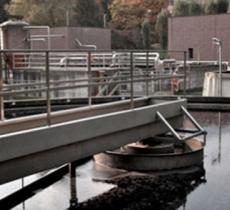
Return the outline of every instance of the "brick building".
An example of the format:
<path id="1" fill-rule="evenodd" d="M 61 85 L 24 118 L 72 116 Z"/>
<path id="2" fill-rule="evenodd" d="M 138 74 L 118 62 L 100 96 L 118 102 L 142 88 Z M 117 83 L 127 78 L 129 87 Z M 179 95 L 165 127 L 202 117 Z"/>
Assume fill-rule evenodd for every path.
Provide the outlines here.
<path id="1" fill-rule="evenodd" d="M 216 37 L 222 40 L 223 44 L 223 51 L 222 55 L 224 61 L 230 61 L 230 14 L 223 14 L 219 15 L 209 15 L 195 16 L 177 17 L 173 17 L 169 18 L 168 23 L 168 50 L 180 50 L 188 52 L 188 58 L 191 60 L 217 60 L 218 56 L 218 51 L 217 47 L 212 44 L 212 38 Z M 173 55 L 178 59 L 182 59 L 182 57 L 178 55 Z"/>

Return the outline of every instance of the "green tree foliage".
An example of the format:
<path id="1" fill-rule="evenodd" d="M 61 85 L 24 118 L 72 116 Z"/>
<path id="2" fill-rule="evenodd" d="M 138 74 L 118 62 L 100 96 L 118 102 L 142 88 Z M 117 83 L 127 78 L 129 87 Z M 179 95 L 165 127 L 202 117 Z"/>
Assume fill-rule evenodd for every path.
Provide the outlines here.
<path id="1" fill-rule="evenodd" d="M 205 7 L 205 13 L 208 14 L 216 14 L 217 8 L 217 4 L 213 1 L 215 0 L 210 0 L 206 6 Z"/>
<path id="2" fill-rule="evenodd" d="M 46 0 L 42 1 L 39 1 L 42 3 L 38 4 L 34 3 L 31 5 L 31 11 L 28 16 L 27 20 L 32 24 L 39 25 L 45 25 L 56 26 L 65 25 L 66 23 L 66 14 L 67 8 L 65 7 L 63 7 L 63 0 L 56 1 L 54 0 Z"/>
<path id="3" fill-rule="evenodd" d="M 202 5 L 198 3 L 193 0 L 190 0 L 189 7 L 189 12 L 188 10 L 189 15 L 200 15 L 204 14 L 204 9 L 203 5 Z"/>
<path id="4" fill-rule="evenodd" d="M 106 14 L 107 21 L 110 21 L 111 20 L 111 16 L 110 9 L 109 8 L 112 1 L 113 0 L 100 0 L 100 5 L 102 8 L 103 15 L 104 14 Z"/>
<path id="5" fill-rule="evenodd" d="M 75 19 L 77 23 L 77 25 L 81 26 L 94 27 L 98 27 L 103 25 L 103 18 L 101 13 L 100 15 L 99 7 L 95 0 L 77 0 L 74 9 L 75 15 Z"/>
<path id="6" fill-rule="evenodd" d="M 71 17 L 73 17 L 71 9 L 74 3 L 74 0 L 68 0 L 68 4 L 66 4 L 66 0 L 11 0 L 11 1 L 8 12 L 12 15 L 19 15 L 24 16 L 25 20 L 32 24 L 38 25 L 42 25 L 57 26 L 66 25 L 67 13 L 68 10 L 70 10 L 70 19 L 74 19 Z"/>
<path id="7" fill-rule="evenodd" d="M 11 0 L 1 0 L 0 3 L 0 23 L 6 21 L 8 18 L 8 13 L 5 8 L 6 8 L 6 6 L 9 2 Z"/>
<path id="8" fill-rule="evenodd" d="M 189 13 L 189 5 L 188 1 L 184 0 L 177 0 L 174 6 L 173 12 L 173 16 L 187 16 Z"/>
<path id="9" fill-rule="evenodd" d="M 207 14 L 217 14 L 226 13 L 228 10 L 229 5 L 229 1 L 227 0 L 210 0 L 207 4 L 205 8 L 206 15 Z"/>
<path id="10" fill-rule="evenodd" d="M 218 7 L 218 11 L 219 15 L 221 13 L 226 13 L 228 11 L 229 1 L 227 0 L 220 0 L 218 1 L 217 2 L 217 6 L 218 4 L 217 9 Z"/>
<path id="11" fill-rule="evenodd" d="M 207 0 L 204 5 L 198 3 L 194 0 L 177 0 L 175 3 L 173 12 L 173 16 L 187 16 L 192 15 L 211 14 L 217 14 L 226 13 L 228 10 L 229 4 L 229 0 Z"/>
<path id="12" fill-rule="evenodd" d="M 141 26 L 141 30 L 142 38 L 143 48 L 145 49 L 149 49 L 150 47 L 150 31 L 151 33 L 150 21 L 148 17 L 146 17 L 143 22 Z"/>
<path id="13" fill-rule="evenodd" d="M 168 11 L 164 10 L 163 10 L 158 14 L 156 24 L 156 31 L 158 32 L 160 44 L 162 49 L 167 49 L 168 41 L 168 19 L 169 15 Z"/>
<path id="14" fill-rule="evenodd" d="M 133 49 L 140 48 L 150 48 L 151 45 L 157 41 L 157 38 L 154 25 L 155 26 L 157 15 L 166 4 L 168 0 L 113 0 L 110 6 L 111 18 L 112 16 L 111 23 L 112 26 L 116 31 L 112 40 L 119 39 L 119 43 L 124 43 L 122 46 L 113 41 L 112 46 L 116 48 L 135 48 Z M 145 15 L 147 11 L 150 11 L 149 16 L 147 21 Z"/>
<path id="15" fill-rule="evenodd" d="M 111 17 L 112 15 L 112 21 L 116 29 L 131 29 L 136 27 L 140 28 L 143 21 L 144 15 L 148 9 L 152 11 L 152 16 L 150 20 L 151 25 L 154 25 L 156 20 L 157 15 L 161 10 L 165 4 L 166 0 L 117 0 L 113 0 L 110 7 Z"/>
<path id="16" fill-rule="evenodd" d="M 173 16 L 182 16 L 199 15 L 204 14 L 204 10 L 202 5 L 193 0 L 177 0 L 175 3 L 173 11 Z"/>
<path id="17" fill-rule="evenodd" d="M 12 0 L 9 9 L 10 14 L 15 15 L 23 15 L 25 20 L 32 24 L 38 25 L 61 26 L 65 25 L 80 26 L 91 26 L 89 27 L 98 26 L 102 26 L 103 20 L 103 16 L 104 10 L 107 11 L 110 0 Z"/>

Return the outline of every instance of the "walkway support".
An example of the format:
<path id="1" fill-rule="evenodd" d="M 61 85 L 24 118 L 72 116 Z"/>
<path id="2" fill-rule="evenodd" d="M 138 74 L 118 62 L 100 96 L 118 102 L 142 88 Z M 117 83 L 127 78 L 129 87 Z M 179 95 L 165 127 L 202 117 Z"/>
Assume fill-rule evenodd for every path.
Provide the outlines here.
<path id="1" fill-rule="evenodd" d="M 0 53 L 0 92 L 4 91 L 3 90 L 3 76 L 2 61 L 2 53 Z M 4 120 L 4 97 L 0 95 L 0 119 L 1 121 Z"/>
<path id="2" fill-rule="evenodd" d="M 170 131 L 177 140 L 184 141 L 191 139 L 198 136 L 203 135 L 204 137 L 204 146 L 206 143 L 206 135 L 207 133 L 199 124 L 192 116 L 187 110 L 184 106 L 181 106 L 181 109 L 183 113 L 190 121 L 195 127 L 198 130 L 194 130 L 178 129 L 174 129 L 161 113 L 158 110 L 157 113 L 156 113 L 159 118 L 165 125 Z M 183 137 L 178 134 L 178 132 L 191 134 Z"/>
<path id="3" fill-rule="evenodd" d="M 75 164 L 71 162 L 70 164 L 69 162 L 69 167 L 70 183 L 70 209 L 76 207 L 78 203 L 77 193 L 76 174 L 76 169 Z"/>
<path id="4" fill-rule="evenodd" d="M 43 127 L 7 134 L 0 136 L 0 184 L 6 182 L 38 172 L 57 167 L 63 164 L 82 159 L 107 150 L 112 150 L 133 142 L 167 132 L 167 127 L 163 126 L 162 122 L 158 120 L 156 113 L 158 111 L 164 114 L 165 119 L 174 127 L 178 127 L 182 126 L 183 118 L 180 106 L 186 106 L 186 100 L 168 101 L 156 104 L 149 98 L 149 105 L 132 109 L 114 112 L 97 116 L 93 116 L 85 118 Z"/>

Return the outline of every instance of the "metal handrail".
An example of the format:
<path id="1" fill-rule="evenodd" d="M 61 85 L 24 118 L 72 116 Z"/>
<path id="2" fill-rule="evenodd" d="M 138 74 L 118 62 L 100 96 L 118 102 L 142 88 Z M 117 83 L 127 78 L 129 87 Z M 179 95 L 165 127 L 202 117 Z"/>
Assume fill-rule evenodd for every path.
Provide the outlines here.
<path id="1" fill-rule="evenodd" d="M 89 105 L 91 105 L 92 91 L 92 87 L 98 86 L 115 85 L 111 89 L 110 93 L 115 91 L 124 84 L 129 85 L 130 97 L 130 107 L 133 107 L 132 103 L 134 96 L 134 84 L 142 82 L 146 84 L 146 94 L 149 95 L 149 82 L 152 81 L 170 80 L 172 75 L 169 73 L 165 75 L 158 73 L 154 73 L 155 69 L 151 65 L 152 61 L 157 61 L 158 57 L 156 53 L 150 50 L 116 50 L 116 55 L 119 57 L 124 54 L 126 58 L 130 58 L 123 63 L 119 61 L 116 65 L 121 68 L 107 67 L 109 68 L 99 67 L 97 71 L 100 70 L 109 72 L 109 74 L 98 77 L 94 77 L 93 74 L 95 72 L 92 56 L 99 56 L 103 61 L 103 66 L 105 66 L 105 59 L 109 59 L 109 62 L 112 62 L 112 55 L 114 55 L 114 50 L 45 50 L 0 50 L 0 59 L 2 63 L 4 54 L 17 53 L 20 55 L 25 55 L 25 62 L 20 60 L 22 58 L 15 56 L 19 61 L 17 64 L 19 69 L 25 70 L 33 69 L 32 59 L 43 61 L 34 64 L 42 66 L 38 67 L 39 72 L 44 71 L 45 81 L 41 82 L 17 84 L 3 85 L 3 75 L 0 74 L 0 81 L 2 85 L 0 85 L 0 102 L 1 116 L 0 120 L 4 120 L 4 97 L 11 97 L 16 95 L 46 92 L 47 106 L 47 123 L 50 124 L 51 106 L 51 100 L 50 93 L 53 91 L 80 88 L 88 88 Z M 53 65 L 57 64 L 56 60 L 60 61 L 60 58 L 67 55 L 68 52 L 70 56 L 83 55 L 86 60 L 85 66 L 86 68 L 84 72 L 88 72 L 88 78 L 53 81 L 51 79 L 52 70 L 56 70 Z M 135 63 L 136 56 L 141 56 L 140 59 L 145 67 L 141 70 L 144 74 L 139 74 L 136 67 L 137 63 Z M 119 72 L 120 70 L 123 75 L 119 74 L 118 76 L 114 77 L 113 73 Z M 185 74 L 178 74 L 176 78 L 183 78 Z M 73 71 L 79 71 L 73 66 L 68 67 Z M 184 53 L 181 51 L 171 51 L 169 52 Z M 1 64 L 0 69 L 1 73 L 3 67 Z M 72 83 L 84 83 L 82 84 L 71 84 Z M 29 61 L 29 56 L 33 56 Z M 22 65 L 26 63 L 26 67 Z M 12 66 L 16 68 L 16 64 Z M 151 58 L 152 56 L 156 58 Z"/>
<path id="2" fill-rule="evenodd" d="M 4 85 L 5 90 L 6 89 L 10 88 L 10 89 L 27 87 L 42 86 L 46 85 L 46 83 L 45 82 L 42 82 L 38 83 L 28 83 Z M 161 75 L 161 74 L 156 76 L 142 75 L 133 75 L 134 78 L 139 78 L 141 77 L 147 81 L 152 81 L 162 79 L 170 79 L 173 77 L 170 75 Z M 89 79 L 75 79 L 71 80 L 64 80 L 54 81 L 50 81 L 50 85 L 55 85 L 68 83 L 85 82 L 89 82 Z M 92 81 L 98 81 L 103 80 L 114 79 L 114 76 L 110 76 L 108 77 L 92 77 Z M 120 75 L 115 77 L 117 78 L 115 79 L 126 79 L 130 78 L 129 76 Z M 183 74 L 178 74 L 173 78 L 183 78 Z M 97 83 L 100 84 L 102 83 Z"/>
<path id="3" fill-rule="evenodd" d="M 129 65 L 129 54 L 133 53 L 133 63 L 136 65 L 145 65 L 147 58 L 150 65 L 155 65 L 159 59 L 159 53 L 148 53 L 148 59 L 145 53 L 136 52 L 124 53 L 119 52 L 113 53 L 106 53 L 90 52 L 93 57 L 92 65 L 109 66 L 125 66 Z M 49 66 L 58 67 L 69 67 L 82 66 L 87 66 L 87 62 L 88 58 L 87 57 L 89 52 L 84 53 L 66 54 L 57 54 L 57 53 L 49 55 L 50 61 L 52 61 Z M 13 57 L 13 67 L 19 69 L 24 69 L 27 67 L 39 67 L 43 66 L 45 61 L 45 57 L 44 53 L 24 53 L 18 52 L 20 53 L 10 53 Z"/>
<path id="4" fill-rule="evenodd" d="M 67 86 L 49 87 L 50 91 L 63 90 L 69 89 L 82 88 L 95 86 L 113 84 L 119 84 L 134 83 L 141 82 L 152 81 L 162 79 L 169 79 L 172 77 L 168 76 L 164 76 L 166 77 L 149 78 L 137 79 L 122 81 L 117 81 L 103 82 L 99 82 L 93 83 L 93 82 L 89 84 L 80 84 Z M 4 91 L 0 92 L 0 96 L 10 96 L 25 93 L 29 93 L 42 92 L 47 91 L 47 88 L 39 88 L 41 89 L 24 90 L 12 91 Z"/>

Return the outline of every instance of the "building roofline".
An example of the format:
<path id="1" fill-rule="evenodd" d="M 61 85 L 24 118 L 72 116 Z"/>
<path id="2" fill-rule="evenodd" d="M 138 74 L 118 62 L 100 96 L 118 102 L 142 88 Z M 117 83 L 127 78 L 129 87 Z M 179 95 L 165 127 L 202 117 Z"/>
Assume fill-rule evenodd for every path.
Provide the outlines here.
<path id="1" fill-rule="evenodd" d="M 223 13 L 221 14 L 207 14 L 195 15 L 191 15 L 177 16 L 173 16 L 169 17 L 170 19 L 185 18 L 197 17 L 201 17 L 214 16 L 214 17 L 217 16 L 225 16 L 230 15 L 230 13 Z"/>

